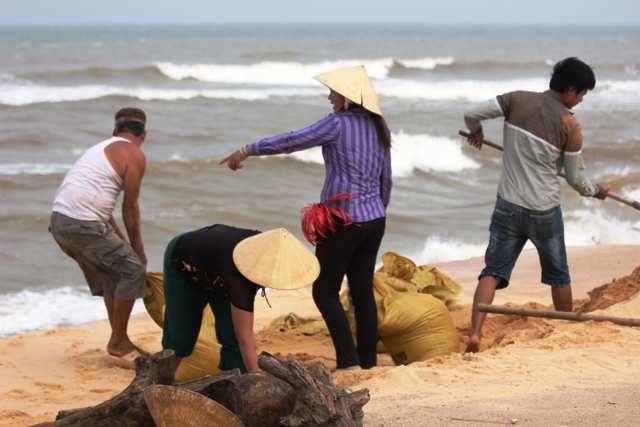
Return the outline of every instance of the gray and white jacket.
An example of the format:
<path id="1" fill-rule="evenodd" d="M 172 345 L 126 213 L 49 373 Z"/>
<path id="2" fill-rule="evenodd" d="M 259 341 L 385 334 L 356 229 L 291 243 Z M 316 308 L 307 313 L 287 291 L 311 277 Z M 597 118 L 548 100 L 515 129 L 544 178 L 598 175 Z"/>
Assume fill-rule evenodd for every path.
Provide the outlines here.
<path id="1" fill-rule="evenodd" d="M 503 168 L 498 187 L 498 195 L 505 200 L 528 209 L 539 211 L 548 210 L 560 204 L 561 182 L 558 174 L 564 169 L 568 184 L 584 197 L 597 197 L 602 191 L 601 187 L 593 183 L 586 177 L 582 154 L 582 133 L 580 124 L 566 108 L 555 91 L 548 90 L 542 93 L 518 91 L 502 94 L 491 100 L 472 106 L 465 111 L 464 118 L 466 126 L 472 133 L 481 130 L 483 120 L 504 116 L 504 138 Z"/>

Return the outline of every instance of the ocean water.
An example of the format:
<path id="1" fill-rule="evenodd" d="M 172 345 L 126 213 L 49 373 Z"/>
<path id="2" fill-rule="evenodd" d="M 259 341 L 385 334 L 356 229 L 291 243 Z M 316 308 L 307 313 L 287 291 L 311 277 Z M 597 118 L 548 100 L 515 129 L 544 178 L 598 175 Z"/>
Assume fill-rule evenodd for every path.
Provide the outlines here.
<path id="1" fill-rule="evenodd" d="M 574 111 L 585 132 L 584 157 L 589 177 L 595 182 L 611 185 L 613 193 L 640 200 L 640 29 L 603 27 L 458 27 L 408 26 L 179 26 L 165 27 L 0 27 L 0 335 L 107 318 L 101 298 L 91 298 L 78 266 L 60 251 L 47 230 L 53 196 L 66 171 L 87 148 L 111 135 L 114 112 L 125 106 L 138 106 L 148 113 L 148 138 L 142 147 L 149 159 L 141 196 L 143 237 L 151 271 L 159 271 L 165 245 L 176 234 L 218 222 L 264 230 L 284 226 L 302 239 L 299 209 L 318 200 L 325 174 L 321 154 L 316 149 L 290 155 L 247 160 L 244 169 L 235 173 L 217 164 L 223 157 L 248 142 L 311 125 L 331 112 L 327 89 L 310 76 L 342 66 L 364 64 L 372 79 L 393 137 L 394 184 L 386 234 L 380 253 L 396 251 L 421 264 L 464 259 L 483 254 L 488 240 L 488 227 L 501 167 L 500 153 L 486 146 L 481 152 L 468 147 L 458 135 L 466 106 L 514 89 L 545 91 L 553 63 L 568 56 L 577 56 L 594 67 L 598 85 Z M 565 185 L 562 202 L 568 245 L 640 244 L 640 212 L 613 200 L 584 199 Z M 486 124 L 486 138 L 501 143 L 501 119 Z M 144 312 L 142 301 L 137 301 L 134 312 Z"/>

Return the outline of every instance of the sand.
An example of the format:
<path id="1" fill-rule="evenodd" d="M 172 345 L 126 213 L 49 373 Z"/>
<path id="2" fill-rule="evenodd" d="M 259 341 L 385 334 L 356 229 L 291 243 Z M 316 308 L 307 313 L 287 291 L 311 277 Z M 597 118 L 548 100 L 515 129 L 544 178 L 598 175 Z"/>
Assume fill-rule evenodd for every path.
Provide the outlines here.
<path id="1" fill-rule="evenodd" d="M 336 377 L 336 386 L 370 389 L 371 401 L 364 406 L 366 427 L 383 426 L 479 426 L 502 425 L 540 426 L 638 426 L 640 414 L 638 382 L 640 377 L 640 328 L 620 326 L 607 322 L 579 322 L 490 314 L 485 325 L 481 352 L 477 354 L 453 354 L 403 366 L 394 366 L 388 354 L 379 354 L 378 366 L 372 370 L 346 373 Z M 59 410 L 88 406 L 100 403 L 121 392 L 133 380 L 134 372 L 113 365 L 104 350 L 109 331 L 108 322 L 100 321 L 79 326 L 37 331 L 0 338 L 0 426 L 26 426 L 53 420 Z M 575 307 L 595 314 L 640 318 L 640 268 L 640 251 L 637 246 L 614 245 L 569 248 L 569 260 L 573 281 Z M 334 370 L 335 361 L 330 338 L 324 329 L 273 329 L 268 326 L 278 316 L 292 312 L 303 318 L 320 317 L 308 289 L 297 291 L 268 293 L 271 309 L 262 298 L 257 300 L 255 329 L 258 348 L 285 360 L 293 358 L 303 365 L 319 360 Z M 524 251 L 515 269 L 511 286 L 498 294 L 494 303 L 548 309 L 551 304 L 549 289 L 539 283 L 540 271 L 535 251 Z M 463 286 L 461 296 L 449 306 L 463 349 L 469 326 L 470 307 L 478 273 L 483 265 L 481 257 L 468 260 L 435 265 Z M 130 333 L 135 343 L 150 351 L 160 351 L 161 331 L 145 313 L 132 318 Z"/>

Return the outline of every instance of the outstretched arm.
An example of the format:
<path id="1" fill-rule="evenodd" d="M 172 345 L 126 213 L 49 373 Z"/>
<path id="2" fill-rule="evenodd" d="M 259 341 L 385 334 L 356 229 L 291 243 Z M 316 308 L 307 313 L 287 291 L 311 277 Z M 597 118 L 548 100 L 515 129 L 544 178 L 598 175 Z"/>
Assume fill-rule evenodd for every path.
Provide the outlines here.
<path id="1" fill-rule="evenodd" d="M 223 159 L 219 164 L 221 165 L 227 163 L 228 167 L 234 171 L 243 168 L 241 164 L 249 155 L 258 156 L 267 155 L 288 154 L 317 146 L 335 143 L 338 139 L 340 131 L 340 127 L 336 118 L 332 114 L 324 119 L 306 128 L 297 131 L 286 133 L 263 139 L 259 141 L 243 147 Z"/>

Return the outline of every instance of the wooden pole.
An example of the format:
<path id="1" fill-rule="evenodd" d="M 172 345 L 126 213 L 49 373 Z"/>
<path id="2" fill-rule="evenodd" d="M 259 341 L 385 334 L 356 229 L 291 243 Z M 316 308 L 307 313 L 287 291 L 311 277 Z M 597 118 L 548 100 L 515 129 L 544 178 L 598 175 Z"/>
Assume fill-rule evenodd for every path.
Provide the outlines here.
<path id="1" fill-rule="evenodd" d="M 634 208 L 637 210 L 640 210 L 640 202 L 632 200 L 616 194 L 610 191 L 607 196 L 611 198 Z M 488 140 L 484 139 L 483 144 L 489 146 L 503 152 L 503 147 L 498 144 L 492 142 Z M 459 131 L 459 134 L 464 137 L 470 137 L 469 133 L 463 131 Z M 561 171 L 558 175 L 565 178 L 565 174 Z"/>
<path id="2" fill-rule="evenodd" d="M 536 317 L 580 321 L 607 321 L 624 326 L 640 326 L 640 319 L 634 318 L 625 318 L 597 315 L 585 313 L 564 312 L 556 311 L 530 309 L 502 306 L 497 306 L 486 304 L 478 304 L 478 311 L 482 312 L 491 313 L 516 315 L 528 317 Z"/>

